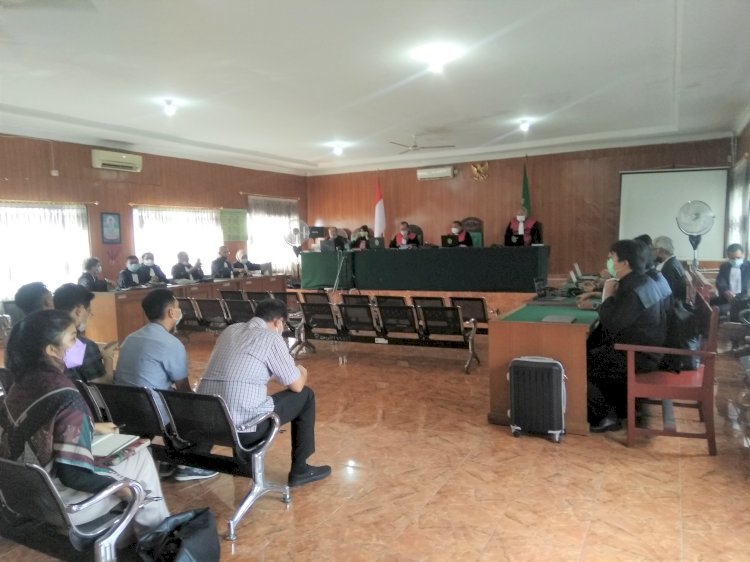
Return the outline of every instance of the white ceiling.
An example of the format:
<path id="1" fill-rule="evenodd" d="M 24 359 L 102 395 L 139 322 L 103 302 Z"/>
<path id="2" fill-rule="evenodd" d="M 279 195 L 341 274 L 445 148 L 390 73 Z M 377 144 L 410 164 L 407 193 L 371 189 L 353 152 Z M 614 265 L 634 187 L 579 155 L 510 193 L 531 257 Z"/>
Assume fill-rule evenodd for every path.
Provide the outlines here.
<path id="1" fill-rule="evenodd" d="M 722 137 L 738 132 L 750 118 L 750 0 L 0 0 L 0 133 L 68 141 L 306 175 L 415 166 L 578 149 Z M 414 47 L 436 40 L 455 42 L 469 49 L 463 57 L 449 64 L 442 75 L 431 74 L 408 54 Z M 420 144 L 455 145 L 455 149 L 425 150 L 404 154 L 389 140 L 409 145 L 415 133 Z M 174 98 L 181 109 L 172 119 L 162 115 L 159 101 Z M 325 144 L 335 140 L 352 144 L 337 158 Z M 518 131 L 518 121 L 526 116 L 535 123 L 527 134 Z"/>

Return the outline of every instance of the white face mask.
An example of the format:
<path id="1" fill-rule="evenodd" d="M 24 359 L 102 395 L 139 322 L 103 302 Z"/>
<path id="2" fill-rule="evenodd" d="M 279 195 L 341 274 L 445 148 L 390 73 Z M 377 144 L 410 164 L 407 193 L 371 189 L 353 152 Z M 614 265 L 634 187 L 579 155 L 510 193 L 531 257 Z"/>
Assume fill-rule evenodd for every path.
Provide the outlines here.
<path id="1" fill-rule="evenodd" d="M 149 267 L 153 266 L 154 264 L 154 260 L 152 259 L 147 259 L 143 261 L 143 264 Z"/>
<path id="2" fill-rule="evenodd" d="M 731 260 L 732 266 L 736 268 L 740 268 L 742 265 L 744 261 L 744 258 L 735 258 Z"/>
<path id="3" fill-rule="evenodd" d="M 460 230 L 458 227 L 452 227 L 451 230 L 452 234 L 457 235 L 459 234 Z"/>
<path id="4" fill-rule="evenodd" d="M 132 264 L 128 264 L 127 268 L 130 272 L 134 273 L 138 271 L 140 268 L 140 264 L 136 263 L 134 264 L 130 263 Z"/>
<path id="5" fill-rule="evenodd" d="M 407 230 L 402 230 L 401 229 L 400 234 L 405 237 L 407 236 L 409 231 Z"/>
<path id="6" fill-rule="evenodd" d="M 183 317 L 183 314 L 181 309 L 180 308 L 178 317 L 176 318 L 175 325 L 178 325 L 181 321 Z"/>
<path id="7" fill-rule="evenodd" d="M 526 218 L 526 216 L 522 215 L 517 215 L 516 218 L 518 222 L 524 222 Z"/>
<path id="8" fill-rule="evenodd" d="M 97 265 L 96 272 L 98 273 L 102 273 L 102 267 L 100 264 L 98 267 Z"/>
<path id="9" fill-rule="evenodd" d="M 248 261 L 247 257 L 244 257 L 240 259 L 241 263 L 245 264 L 249 263 L 249 259 Z"/>
<path id="10" fill-rule="evenodd" d="M 365 231 L 360 231 L 359 234 L 360 237 L 367 237 L 368 233 Z"/>

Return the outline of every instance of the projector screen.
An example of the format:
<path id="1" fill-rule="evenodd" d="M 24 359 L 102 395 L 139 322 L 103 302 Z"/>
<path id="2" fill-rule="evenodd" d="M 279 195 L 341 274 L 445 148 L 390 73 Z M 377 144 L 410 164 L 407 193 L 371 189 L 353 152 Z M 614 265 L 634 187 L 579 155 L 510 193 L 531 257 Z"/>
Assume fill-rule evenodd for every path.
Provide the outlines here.
<path id="1" fill-rule="evenodd" d="M 621 172 L 621 192 L 619 239 L 630 239 L 642 234 L 648 234 L 653 238 L 666 235 L 673 240 L 676 256 L 681 260 L 693 260 L 693 250 L 686 235 L 677 227 L 676 218 L 681 205 L 691 200 L 699 200 L 708 204 L 716 218 L 711 230 L 703 236 L 698 249 L 698 260 L 722 260 L 724 255 L 725 213 L 728 169 L 717 169 L 653 171 L 639 172 Z"/>

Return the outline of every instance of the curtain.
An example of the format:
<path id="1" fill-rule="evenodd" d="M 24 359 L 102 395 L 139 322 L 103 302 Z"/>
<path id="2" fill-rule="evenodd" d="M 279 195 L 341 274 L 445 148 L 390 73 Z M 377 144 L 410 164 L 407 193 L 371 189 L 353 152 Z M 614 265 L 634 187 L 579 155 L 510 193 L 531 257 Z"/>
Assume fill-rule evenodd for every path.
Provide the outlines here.
<path id="1" fill-rule="evenodd" d="M 274 273 L 295 275 L 297 267 L 297 258 L 292 246 L 285 241 L 285 236 L 290 233 L 295 223 L 299 221 L 298 200 L 253 196 L 248 196 L 248 215 L 247 219 L 248 243 L 248 257 L 251 262 L 256 263 L 272 262 Z"/>
<path id="2" fill-rule="evenodd" d="M 46 205 L 12 204 L 0 202 L 0 299 L 12 300 L 18 288 L 26 283 L 41 281 L 52 291 L 64 283 L 76 282 L 82 271 L 83 261 L 90 256 L 87 209 L 82 205 Z"/>
<path id="3" fill-rule="evenodd" d="M 147 252 L 153 253 L 155 264 L 160 266 L 167 277 L 171 277 L 171 268 L 177 261 L 177 254 L 181 251 L 187 252 L 193 265 L 200 259 L 204 273 L 210 276 L 210 263 L 218 254 L 218 249 L 223 243 L 223 235 L 220 223 L 220 214 L 218 209 L 194 209 L 139 206 L 133 208 L 134 240 L 135 252 L 138 257 Z"/>
<path id="4" fill-rule="evenodd" d="M 732 183 L 729 194 L 728 208 L 727 245 L 734 243 L 742 243 L 747 251 L 749 238 L 748 231 L 748 207 L 750 204 L 750 186 L 748 182 L 748 162 L 747 158 L 743 158 L 740 162 L 736 164 L 732 171 Z"/>

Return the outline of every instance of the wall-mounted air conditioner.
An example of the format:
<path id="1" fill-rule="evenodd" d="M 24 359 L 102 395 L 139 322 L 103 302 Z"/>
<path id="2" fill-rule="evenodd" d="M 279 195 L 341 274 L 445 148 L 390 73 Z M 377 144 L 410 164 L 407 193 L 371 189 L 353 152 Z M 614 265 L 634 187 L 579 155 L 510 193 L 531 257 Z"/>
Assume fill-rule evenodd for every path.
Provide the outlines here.
<path id="1" fill-rule="evenodd" d="M 117 152 L 97 149 L 92 149 L 92 166 L 96 168 L 132 172 L 140 172 L 142 169 L 142 156 L 134 154 Z"/>
<path id="2" fill-rule="evenodd" d="M 440 167 L 436 167 L 417 169 L 417 178 L 421 181 L 426 180 L 449 179 L 455 177 L 455 168 L 452 166 L 444 166 Z"/>

